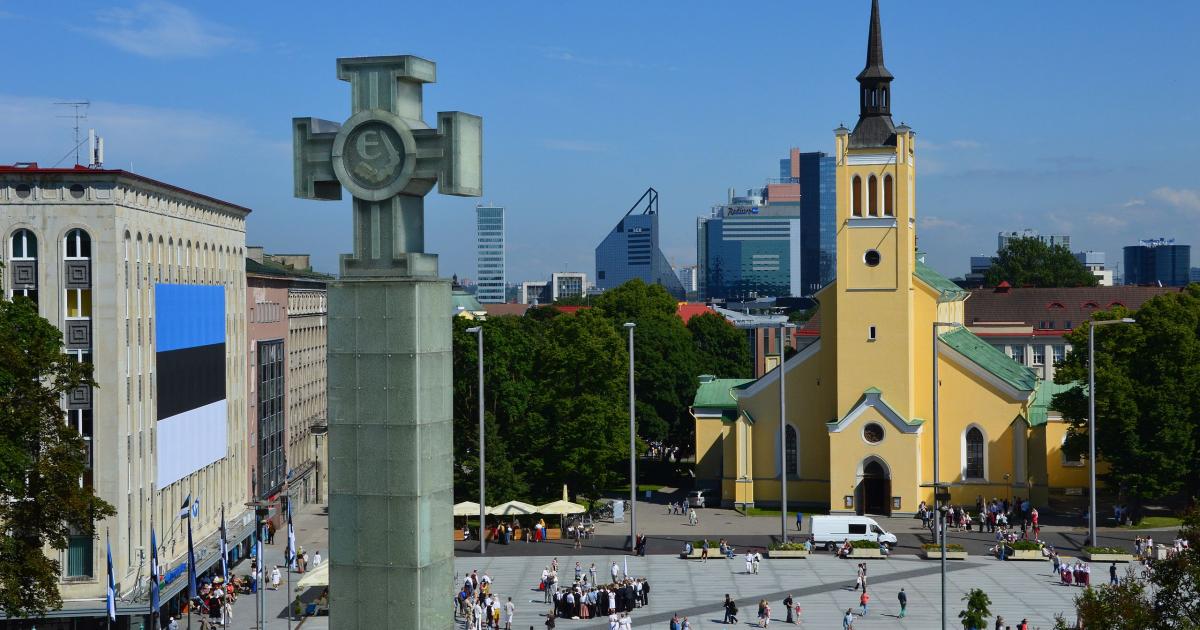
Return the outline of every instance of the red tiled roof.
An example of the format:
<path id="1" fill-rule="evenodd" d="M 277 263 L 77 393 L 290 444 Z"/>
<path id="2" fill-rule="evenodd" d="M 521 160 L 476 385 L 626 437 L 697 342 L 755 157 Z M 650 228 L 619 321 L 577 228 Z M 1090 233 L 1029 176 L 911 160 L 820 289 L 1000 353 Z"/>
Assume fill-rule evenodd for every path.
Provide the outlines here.
<path id="1" fill-rule="evenodd" d="M 250 214 L 251 209 L 216 198 L 121 169 L 95 169 L 80 165 L 66 168 L 43 168 L 34 163 L 28 163 L 28 166 L 6 165 L 0 165 L 0 174 L 9 174 L 50 176 L 59 175 L 75 177 L 82 177 L 103 175 L 115 178 L 127 178 L 170 190 L 174 192 L 186 194 Z"/>
<path id="2" fill-rule="evenodd" d="M 488 316 L 524 316 L 529 307 L 527 304 L 505 303 L 487 303 L 482 305 Z"/>
<path id="3" fill-rule="evenodd" d="M 677 306 L 677 314 L 683 321 L 686 324 L 694 317 L 708 313 L 716 313 L 704 303 L 679 302 Z"/>
<path id="4" fill-rule="evenodd" d="M 1182 291 L 1181 287 L 1110 286 L 1092 287 L 976 289 L 965 302 L 965 323 L 969 326 L 988 323 L 1020 323 L 1037 329 L 1060 330 L 1070 329 L 1091 318 L 1092 313 L 1119 305 L 1135 311 L 1146 301 L 1158 295 Z"/>

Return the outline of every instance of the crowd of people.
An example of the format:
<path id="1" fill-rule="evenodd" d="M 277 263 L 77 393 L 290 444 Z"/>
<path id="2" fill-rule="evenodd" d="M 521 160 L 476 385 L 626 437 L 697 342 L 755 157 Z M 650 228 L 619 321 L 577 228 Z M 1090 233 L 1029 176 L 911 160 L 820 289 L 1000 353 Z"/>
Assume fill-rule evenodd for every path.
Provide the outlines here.
<path id="1" fill-rule="evenodd" d="M 510 596 L 503 603 L 500 597 L 492 592 L 492 578 L 485 572 L 481 575 L 475 570 L 465 578 L 454 600 L 454 614 L 456 619 L 465 619 L 467 630 L 500 630 L 502 621 L 506 630 L 511 630 L 516 607 Z"/>
<path id="2" fill-rule="evenodd" d="M 610 580 L 605 583 L 599 583 L 595 562 L 585 571 L 580 562 L 576 562 L 571 583 L 567 584 L 559 579 L 558 562 L 556 557 L 543 571 L 543 577 L 539 588 L 544 592 L 544 602 L 552 605 L 552 617 L 571 619 L 585 619 L 608 618 L 611 627 L 618 627 L 631 612 L 649 603 L 650 584 L 646 578 L 629 576 L 615 561 L 611 563 L 608 572 Z"/>
<path id="3" fill-rule="evenodd" d="M 1011 526 L 1021 528 L 1023 537 L 1027 537 L 1031 529 L 1034 538 L 1040 536 L 1039 512 L 1029 501 L 1018 498 L 1014 501 L 996 498 L 986 501 L 981 494 L 976 500 L 974 513 L 960 505 L 949 505 L 946 514 L 946 528 L 951 531 L 966 530 L 992 533 L 999 529 L 1007 529 Z M 932 528 L 935 514 L 925 501 L 921 501 L 918 507 L 918 516 L 926 528 Z"/>

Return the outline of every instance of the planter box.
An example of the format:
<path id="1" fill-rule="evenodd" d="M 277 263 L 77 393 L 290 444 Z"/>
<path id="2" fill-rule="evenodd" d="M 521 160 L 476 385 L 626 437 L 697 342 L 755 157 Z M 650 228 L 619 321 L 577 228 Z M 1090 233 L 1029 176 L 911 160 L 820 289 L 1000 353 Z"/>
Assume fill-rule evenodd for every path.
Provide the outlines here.
<path id="1" fill-rule="evenodd" d="M 1024 561 L 1047 560 L 1042 554 L 1042 551 L 1040 550 L 1012 550 L 1004 556 L 1006 560 Z"/>
<path id="2" fill-rule="evenodd" d="M 690 555 L 686 555 L 681 552 L 678 556 L 682 559 L 702 559 L 702 550 L 698 549 L 694 549 Z M 727 556 L 721 554 L 719 548 L 714 548 L 709 550 L 708 560 L 721 559 L 728 559 Z M 744 558 L 744 554 L 738 557 Z"/>
<path id="3" fill-rule="evenodd" d="M 963 551 L 947 550 L 944 557 L 948 560 L 966 560 L 968 556 L 968 551 Z M 940 559 L 942 556 L 941 550 L 923 550 L 922 556 L 926 559 Z"/>
<path id="4" fill-rule="evenodd" d="M 1133 562 L 1137 559 L 1131 554 L 1121 553 L 1117 554 L 1107 553 L 1098 553 L 1094 554 L 1090 553 L 1084 553 L 1085 556 L 1089 562 Z"/>
<path id="5" fill-rule="evenodd" d="M 806 558 L 809 556 L 809 552 L 805 550 L 770 550 L 768 553 L 768 557 L 772 559 L 797 558 Z"/>
<path id="6" fill-rule="evenodd" d="M 863 559 L 882 559 L 886 556 L 883 556 L 878 548 L 852 548 L 848 557 Z"/>

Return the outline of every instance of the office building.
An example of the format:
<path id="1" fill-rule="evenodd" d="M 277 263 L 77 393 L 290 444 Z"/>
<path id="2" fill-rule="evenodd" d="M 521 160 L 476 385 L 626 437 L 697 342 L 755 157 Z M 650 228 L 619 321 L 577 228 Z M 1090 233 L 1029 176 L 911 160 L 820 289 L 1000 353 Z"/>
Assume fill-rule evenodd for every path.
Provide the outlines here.
<path id="1" fill-rule="evenodd" d="M 502 303 L 506 301 L 505 290 L 506 275 L 505 270 L 505 207 L 481 204 L 476 207 L 476 251 L 477 255 L 476 284 L 476 298 L 482 303 Z"/>
<path id="2" fill-rule="evenodd" d="M 521 283 L 518 304 L 530 305 L 532 304 L 543 305 L 553 302 L 550 296 L 550 283 L 547 281 L 526 281 Z"/>
<path id="3" fill-rule="evenodd" d="M 691 294 L 698 291 L 698 286 L 697 265 L 690 265 L 676 268 L 675 271 L 686 293 Z"/>
<path id="4" fill-rule="evenodd" d="M 998 233 L 998 239 L 997 252 L 1001 251 L 1007 246 L 1009 241 L 1021 238 L 1034 238 L 1051 247 L 1060 246 L 1070 249 L 1071 245 L 1071 240 L 1069 235 L 1041 235 L 1035 230 L 1027 228 L 1019 232 L 1015 231 L 1003 232 Z"/>
<path id="5" fill-rule="evenodd" d="M 553 272 L 549 281 L 527 281 L 522 283 L 518 303 L 523 304 L 533 304 L 546 305 L 565 298 L 574 298 L 583 297 L 588 294 L 588 283 L 586 273 L 578 272 Z"/>
<path id="6" fill-rule="evenodd" d="M 1173 239 L 1158 238 L 1143 240 L 1137 245 L 1124 247 L 1124 283 L 1128 285 L 1184 286 L 1190 282 L 1190 245 L 1176 245 Z"/>
<path id="7" fill-rule="evenodd" d="M 685 291 L 659 246 L 659 230 L 658 219 L 659 207 L 657 191 L 650 187 L 627 212 L 620 221 L 595 249 L 596 287 L 602 290 L 614 288 L 630 280 L 637 278 L 648 284 L 659 284 L 677 299 L 685 299 Z"/>
<path id="8" fill-rule="evenodd" d="M 1074 253 L 1077 260 L 1095 276 L 1096 276 L 1099 286 L 1113 286 L 1113 270 L 1106 267 L 1106 258 L 1104 252 L 1088 251 Z"/>
<path id="9" fill-rule="evenodd" d="M 726 203 L 714 205 L 709 216 L 697 219 L 697 245 L 698 267 L 702 268 L 700 292 L 703 299 L 728 301 L 801 294 L 801 207 L 799 201 L 791 201 L 792 194 L 786 195 L 787 201 L 770 203 L 765 188 L 749 190 L 745 196 L 730 196 Z M 798 189 L 798 183 L 788 187 Z"/>
<path id="10" fill-rule="evenodd" d="M 1189 274 L 1189 282 L 1194 283 L 1200 282 L 1200 267 L 1191 267 Z"/>
<path id="11" fill-rule="evenodd" d="M 836 171 L 834 158 L 822 152 L 801 152 L 793 147 L 789 158 L 780 161 L 781 177 L 799 185 L 801 258 L 800 271 L 800 293 L 795 295 L 811 296 L 834 279 L 836 272 Z M 769 201 L 776 198 L 773 194 L 768 194 Z"/>
<path id="12" fill-rule="evenodd" d="M 0 167 L 0 234 L 4 256 L 3 287 L 6 297 L 22 296 L 35 301 L 41 314 L 64 332 L 65 353 L 94 365 L 97 387 L 74 390 L 64 402 L 64 415 L 88 445 L 89 470 L 80 481 L 117 509 L 116 515 L 96 523 L 97 536 L 70 536 L 66 551 L 47 551 L 61 564 L 63 608 L 53 614 L 63 623 L 104 616 L 106 587 L 105 531 L 111 544 L 114 578 L 121 592 L 142 594 L 117 601 L 118 628 L 147 623 L 146 567 L 149 560 L 151 520 L 157 528 L 164 614 L 177 613 L 187 581 L 183 571 L 188 546 L 175 517 L 187 497 L 197 500 L 192 521 L 197 573 L 218 563 L 217 533 L 223 507 L 231 556 L 245 555 L 254 526 L 254 512 L 248 508 L 250 458 L 247 446 L 247 373 L 245 227 L 249 209 L 126 171 L 100 168 L 39 168 L 35 163 Z"/>

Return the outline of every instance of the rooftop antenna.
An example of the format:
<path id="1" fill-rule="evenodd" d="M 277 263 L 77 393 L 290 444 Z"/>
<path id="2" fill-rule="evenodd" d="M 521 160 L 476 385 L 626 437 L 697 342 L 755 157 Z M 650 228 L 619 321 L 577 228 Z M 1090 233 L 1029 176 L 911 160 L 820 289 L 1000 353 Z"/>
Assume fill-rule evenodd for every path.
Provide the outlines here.
<path id="1" fill-rule="evenodd" d="M 80 158 L 79 151 L 83 141 L 80 140 L 80 120 L 87 119 L 87 109 L 90 105 L 90 101 L 89 100 L 77 101 L 56 102 L 53 104 L 67 106 L 73 108 L 73 113 L 66 115 L 58 115 L 59 118 L 74 118 L 74 141 L 75 165 L 80 164 Z M 57 166 L 67 156 L 65 156 L 54 165 Z"/>

